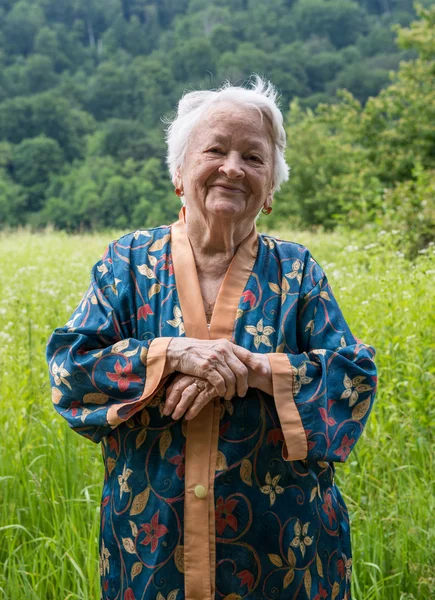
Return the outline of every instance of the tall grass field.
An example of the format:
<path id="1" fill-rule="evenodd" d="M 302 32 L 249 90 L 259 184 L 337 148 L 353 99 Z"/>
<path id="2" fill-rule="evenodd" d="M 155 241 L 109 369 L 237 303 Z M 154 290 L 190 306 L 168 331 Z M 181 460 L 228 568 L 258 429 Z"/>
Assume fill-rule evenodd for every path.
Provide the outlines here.
<path id="1" fill-rule="evenodd" d="M 369 240 L 362 232 L 323 234 L 281 231 L 278 236 L 305 244 L 324 269 L 354 335 L 375 347 L 379 378 L 379 393 L 363 436 L 345 464 L 337 466 L 338 483 L 351 515 L 353 543 L 353 600 L 435 600 L 435 246 L 430 246 L 411 263 L 386 241 L 392 232 Z M 107 234 L 72 236 L 50 232 L 36 235 L 26 231 L 0 234 L 0 600 L 99 600 L 98 556 L 99 504 L 104 473 L 100 447 L 74 433 L 52 407 L 45 355 L 45 344 L 52 329 L 66 322 L 87 287 L 91 265 L 100 257 L 107 243 L 116 235 Z"/>

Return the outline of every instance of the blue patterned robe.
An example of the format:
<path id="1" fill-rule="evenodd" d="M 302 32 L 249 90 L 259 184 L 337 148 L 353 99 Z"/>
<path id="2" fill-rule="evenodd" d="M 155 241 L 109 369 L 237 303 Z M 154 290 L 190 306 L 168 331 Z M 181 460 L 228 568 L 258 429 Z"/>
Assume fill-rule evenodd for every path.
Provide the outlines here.
<path id="1" fill-rule="evenodd" d="M 351 553 L 348 511 L 334 480 L 335 462 L 344 462 L 361 435 L 376 394 L 375 350 L 352 335 L 321 267 L 304 246 L 257 233 L 255 228 L 239 247 L 220 290 L 209 333 L 182 210 L 178 223 L 129 234 L 110 244 L 102 259 L 94 266 L 89 288 L 68 323 L 52 332 L 47 349 L 54 406 L 76 432 L 101 445 L 105 466 L 101 505 L 100 565 L 101 597 L 105 600 L 206 600 L 350 599 Z M 174 335 L 204 338 L 225 338 L 253 352 L 267 353 L 272 368 L 274 397 L 251 387 L 244 398 L 214 399 L 191 422 L 162 415 L 166 387 L 172 378 L 162 378 L 167 345 Z"/>

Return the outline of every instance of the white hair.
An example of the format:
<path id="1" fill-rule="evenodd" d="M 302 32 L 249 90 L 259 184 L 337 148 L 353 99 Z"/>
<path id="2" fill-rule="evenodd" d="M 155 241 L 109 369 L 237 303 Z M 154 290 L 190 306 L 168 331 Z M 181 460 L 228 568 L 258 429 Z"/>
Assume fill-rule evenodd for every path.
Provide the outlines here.
<path id="1" fill-rule="evenodd" d="M 263 124 L 263 116 L 267 118 L 271 126 L 274 152 L 273 192 L 278 191 L 282 183 L 288 180 L 290 170 L 285 159 L 286 137 L 282 114 L 277 103 L 277 92 L 272 83 L 261 78 L 257 73 L 250 78 L 251 88 L 232 86 L 228 79 L 218 90 L 205 90 L 186 92 L 179 101 L 176 116 L 172 119 L 162 119 L 168 126 L 166 130 L 167 154 L 167 163 L 174 186 L 177 167 L 182 169 L 184 163 L 186 151 L 190 137 L 197 124 L 205 117 L 210 107 L 221 101 L 228 101 L 243 107 L 249 107 L 258 110 Z"/>

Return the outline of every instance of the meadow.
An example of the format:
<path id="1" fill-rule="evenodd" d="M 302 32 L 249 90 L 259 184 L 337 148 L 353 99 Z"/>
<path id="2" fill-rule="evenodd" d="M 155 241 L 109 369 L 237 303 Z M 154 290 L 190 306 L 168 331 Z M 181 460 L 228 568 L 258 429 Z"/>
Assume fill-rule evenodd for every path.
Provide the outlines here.
<path id="1" fill-rule="evenodd" d="M 280 237 L 306 244 L 325 271 L 354 335 L 375 347 L 379 378 L 378 395 L 364 435 L 344 465 L 337 465 L 337 481 L 350 511 L 353 541 L 353 600 L 435 600 L 435 452 L 435 246 L 430 246 L 411 263 L 388 242 L 394 233 L 369 235 L 341 230 L 332 234 L 280 231 Z M 69 235 L 47 231 L 38 235 L 25 231 L 0 233 L 0 600 L 99 600 L 98 546 L 100 493 L 103 479 L 101 448 L 72 432 L 52 408 L 45 356 L 45 344 L 52 329 L 66 322 L 87 287 L 90 268 L 115 234 Z"/>

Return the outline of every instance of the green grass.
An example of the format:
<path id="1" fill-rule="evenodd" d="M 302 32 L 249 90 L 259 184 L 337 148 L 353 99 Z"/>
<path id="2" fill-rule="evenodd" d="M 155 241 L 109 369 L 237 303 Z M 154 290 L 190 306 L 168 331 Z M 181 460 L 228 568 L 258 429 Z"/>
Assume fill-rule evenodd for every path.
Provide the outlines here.
<path id="1" fill-rule="evenodd" d="M 90 266 L 100 257 L 111 235 L 72 236 L 50 233 L 32 235 L 26 231 L 0 235 L 0 563 L 0 598 L 11 600 L 99 600 L 98 550 L 99 504 L 103 475 L 103 465 L 99 447 L 73 433 L 52 408 L 44 353 L 46 340 L 53 329 L 66 321 L 87 286 Z M 435 409 L 435 254 L 432 247 L 412 264 L 384 244 L 385 235 L 369 244 L 361 233 L 310 234 L 281 232 L 280 237 L 304 243 L 324 268 L 334 292 L 355 335 L 376 348 L 380 391 L 364 435 L 345 465 L 337 465 L 338 483 L 350 510 L 353 541 L 353 600 L 435 600 L 435 484 L 434 453 Z"/>

